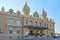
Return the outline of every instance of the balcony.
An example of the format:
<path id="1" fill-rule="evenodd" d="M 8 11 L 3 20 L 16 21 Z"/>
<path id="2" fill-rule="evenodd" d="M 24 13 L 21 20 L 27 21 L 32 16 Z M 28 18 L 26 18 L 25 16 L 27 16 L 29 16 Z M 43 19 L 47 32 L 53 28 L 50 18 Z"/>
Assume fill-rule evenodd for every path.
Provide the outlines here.
<path id="1" fill-rule="evenodd" d="M 42 26 L 34 25 L 24 25 L 25 27 L 32 28 L 37 29 L 35 28 L 42 29 L 47 29 L 47 27 L 46 26 Z"/>
<path id="2" fill-rule="evenodd" d="M 20 26 L 22 25 L 12 24 L 7 24 L 7 26 Z"/>
<path id="3" fill-rule="evenodd" d="M 0 36 L 19 36 L 21 34 L 0 34 Z"/>

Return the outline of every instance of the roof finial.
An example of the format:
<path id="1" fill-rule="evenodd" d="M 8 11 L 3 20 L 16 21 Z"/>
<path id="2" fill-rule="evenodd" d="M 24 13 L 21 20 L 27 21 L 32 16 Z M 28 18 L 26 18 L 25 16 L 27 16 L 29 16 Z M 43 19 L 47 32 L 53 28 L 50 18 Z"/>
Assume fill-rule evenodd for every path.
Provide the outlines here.
<path id="1" fill-rule="evenodd" d="M 4 11 L 4 6 L 0 9 L 3 11 Z"/>
<path id="2" fill-rule="evenodd" d="M 27 1 L 25 1 L 25 5 L 27 6 Z"/>
<path id="3" fill-rule="evenodd" d="M 44 7 L 42 11 L 44 12 Z"/>

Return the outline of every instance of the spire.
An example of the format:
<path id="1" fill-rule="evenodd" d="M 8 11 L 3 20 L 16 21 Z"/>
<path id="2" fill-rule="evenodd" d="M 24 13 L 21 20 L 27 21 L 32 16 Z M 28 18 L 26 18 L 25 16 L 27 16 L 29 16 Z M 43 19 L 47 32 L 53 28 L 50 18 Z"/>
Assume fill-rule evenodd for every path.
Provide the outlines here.
<path id="1" fill-rule="evenodd" d="M 25 3 L 26 7 L 27 5 L 27 0 Z"/>
<path id="2" fill-rule="evenodd" d="M 4 7 L 3 7 L 1 9 L 4 13 Z"/>
<path id="3" fill-rule="evenodd" d="M 44 12 L 44 8 L 43 7 L 42 12 Z"/>
<path id="4" fill-rule="evenodd" d="M 44 9 L 43 7 L 41 14 L 41 18 L 46 18 L 47 15 L 45 10 Z"/>
<path id="5" fill-rule="evenodd" d="M 30 9 L 28 5 L 27 6 L 27 1 L 26 1 L 22 11 L 22 12 L 26 13 L 24 12 L 30 12 Z"/>
<path id="6" fill-rule="evenodd" d="M 46 13 L 43 7 L 41 14 L 42 15 L 46 15 Z"/>
<path id="7" fill-rule="evenodd" d="M 29 6 L 27 5 L 27 1 L 26 1 L 24 6 L 22 10 L 22 14 L 26 16 L 29 16 L 30 10 Z"/>

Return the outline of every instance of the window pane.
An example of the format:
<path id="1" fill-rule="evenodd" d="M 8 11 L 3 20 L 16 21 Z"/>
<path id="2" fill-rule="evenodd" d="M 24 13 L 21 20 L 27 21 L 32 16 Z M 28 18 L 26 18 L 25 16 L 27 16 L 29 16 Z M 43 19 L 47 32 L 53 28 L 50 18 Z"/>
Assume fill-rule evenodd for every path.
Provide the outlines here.
<path id="1" fill-rule="evenodd" d="M 50 25 L 50 29 L 52 29 L 52 25 Z"/>
<path id="2" fill-rule="evenodd" d="M 20 16 L 20 11 L 17 11 L 17 16 Z"/>
<path id="3" fill-rule="evenodd" d="M 17 25 L 20 25 L 21 24 L 20 19 L 17 19 Z"/>
<path id="4" fill-rule="evenodd" d="M 48 23 L 47 26 L 48 28 Z"/>
<path id="5" fill-rule="evenodd" d="M 13 14 L 13 11 L 8 12 L 11 14 Z"/>
<path id="6" fill-rule="evenodd" d="M 28 24 L 28 20 L 26 20 L 26 24 Z"/>
<path id="7" fill-rule="evenodd" d="M 19 36 L 16 38 L 21 38 Z"/>
<path id="8" fill-rule="evenodd" d="M 9 24 L 13 24 L 13 19 L 11 18 L 9 18 Z"/>
<path id="9" fill-rule="evenodd" d="M 41 27 L 41 23 L 40 21 L 40 25 Z"/>
<path id="10" fill-rule="evenodd" d="M 12 34 L 12 30 L 8 31 L 11 33 L 9 34 Z"/>
<path id="11" fill-rule="evenodd" d="M 17 30 L 18 35 L 19 34 L 19 30 Z"/>
<path id="12" fill-rule="evenodd" d="M 34 24 L 32 23 L 34 22 L 30 21 L 30 25 Z"/>
<path id="13" fill-rule="evenodd" d="M 11 35 L 10 38 L 11 39 L 12 39 Z"/>
<path id="14" fill-rule="evenodd" d="M 17 13 L 17 16 L 20 16 L 20 13 Z"/>
<path id="15" fill-rule="evenodd" d="M 13 14 L 13 9 L 9 9 L 9 14 Z"/>
<path id="16" fill-rule="evenodd" d="M 35 22 L 36 27 L 37 26 L 37 22 Z"/>
<path id="17" fill-rule="evenodd" d="M 46 26 L 46 23 L 44 23 L 44 26 Z"/>

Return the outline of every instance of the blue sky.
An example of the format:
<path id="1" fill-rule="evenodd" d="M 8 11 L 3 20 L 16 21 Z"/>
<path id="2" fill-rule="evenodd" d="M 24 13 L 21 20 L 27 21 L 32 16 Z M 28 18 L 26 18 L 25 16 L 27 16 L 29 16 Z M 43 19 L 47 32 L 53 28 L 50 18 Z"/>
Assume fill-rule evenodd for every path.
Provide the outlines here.
<path id="1" fill-rule="evenodd" d="M 60 33 L 60 17 L 59 19 L 60 15 L 60 0 L 0 0 L 0 9 L 1 11 L 1 7 L 4 6 L 6 12 L 7 11 L 11 8 L 15 11 L 13 12 L 16 12 L 18 10 L 22 11 L 23 7 L 24 6 L 26 1 L 27 1 L 27 3 L 30 8 L 30 15 L 32 15 L 34 11 L 37 11 L 39 14 L 40 15 L 41 10 L 42 12 L 43 7 L 47 13 L 48 16 L 46 17 L 50 18 L 54 18 L 55 22 L 55 29 L 57 33 Z"/>

